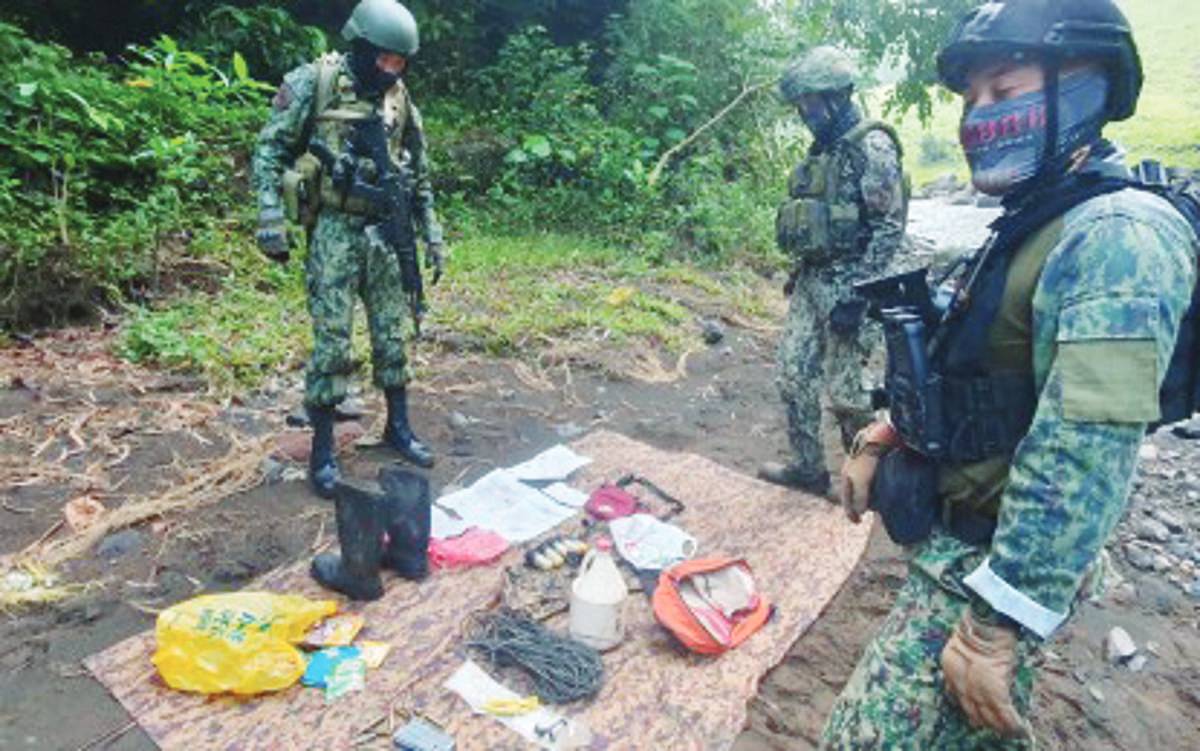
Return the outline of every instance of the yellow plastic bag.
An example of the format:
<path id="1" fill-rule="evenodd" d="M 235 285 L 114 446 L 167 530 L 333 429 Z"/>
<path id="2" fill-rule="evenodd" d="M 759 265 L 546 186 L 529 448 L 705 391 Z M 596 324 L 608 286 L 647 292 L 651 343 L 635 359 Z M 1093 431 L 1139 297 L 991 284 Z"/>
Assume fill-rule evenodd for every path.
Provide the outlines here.
<path id="1" fill-rule="evenodd" d="M 157 650 L 152 660 L 166 684 L 176 690 L 208 694 L 227 693 L 247 695 L 281 690 L 297 682 L 304 673 L 306 664 L 302 654 L 293 645 L 301 641 L 314 623 L 337 612 L 335 601 L 313 601 L 300 596 L 255 592 L 236 592 L 198 597 L 178 604 L 160 613 L 156 625 Z"/>

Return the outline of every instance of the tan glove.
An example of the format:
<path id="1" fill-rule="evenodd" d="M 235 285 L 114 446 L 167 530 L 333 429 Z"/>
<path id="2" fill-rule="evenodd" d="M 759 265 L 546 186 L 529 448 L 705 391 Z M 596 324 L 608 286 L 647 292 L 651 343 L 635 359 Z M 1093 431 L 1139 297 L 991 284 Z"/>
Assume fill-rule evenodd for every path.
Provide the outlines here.
<path id="1" fill-rule="evenodd" d="M 988 727 L 1006 738 L 1030 737 L 1030 727 L 1018 712 L 1012 701 L 1011 685 L 1016 665 L 1017 632 L 1011 627 L 985 624 L 978 621 L 968 609 L 960 620 L 942 652 L 941 659 L 946 691 L 964 711 L 973 727 Z"/>
<path id="2" fill-rule="evenodd" d="M 869 507 L 871 486 L 880 458 L 892 448 L 900 445 L 900 438 L 889 422 L 877 421 L 867 426 L 856 435 L 848 457 L 843 464 L 840 475 L 839 496 L 843 508 L 850 520 L 857 524 Z"/>

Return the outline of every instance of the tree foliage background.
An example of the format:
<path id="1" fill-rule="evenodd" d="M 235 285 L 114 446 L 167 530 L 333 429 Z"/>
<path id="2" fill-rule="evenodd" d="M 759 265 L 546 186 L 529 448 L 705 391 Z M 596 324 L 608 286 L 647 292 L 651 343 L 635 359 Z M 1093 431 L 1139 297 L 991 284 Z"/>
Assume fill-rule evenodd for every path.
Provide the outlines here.
<path id="1" fill-rule="evenodd" d="M 557 230 L 605 237 L 651 259 L 673 253 L 775 264 L 771 231 L 773 205 L 806 136 L 772 94 L 771 84 L 786 60 L 813 43 L 834 42 L 856 47 L 867 69 L 902 71 L 889 105 L 930 111 L 931 53 L 967 0 L 410 0 L 422 29 L 422 48 L 406 77 L 429 129 L 442 208 L 456 233 Z M 218 230 L 249 253 L 254 214 L 246 204 L 246 159 L 273 89 L 286 71 L 341 43 L 337 33 L 355 0 L 107 0 L 7 0 L 0 12 L 0 205 L 8 219 L 0 225 L 0 325 L 48 324 L 101 303 L 151 300 L 188 275 L 179 270 L 212 263 L 201 239 Z M 735 99 L 740 104 L 714 123 L 711 118 Z"/>

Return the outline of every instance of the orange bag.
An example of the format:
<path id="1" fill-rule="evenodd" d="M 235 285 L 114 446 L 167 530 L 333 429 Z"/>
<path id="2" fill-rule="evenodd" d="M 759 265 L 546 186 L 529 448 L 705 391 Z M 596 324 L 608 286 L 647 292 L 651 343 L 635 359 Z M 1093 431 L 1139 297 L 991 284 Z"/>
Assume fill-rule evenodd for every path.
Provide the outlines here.
<path id="1" fill-rule="evenodd" d="M 762 627 L 772 614 L 772 606 L 758 591 L 751 571 L 745 560 L 728 558 L 709 558 L 686 561 L 661 572 L 652 600 L 655 618 L 689 650 L 703 655 L 719 655 L 737 646 Z"/>

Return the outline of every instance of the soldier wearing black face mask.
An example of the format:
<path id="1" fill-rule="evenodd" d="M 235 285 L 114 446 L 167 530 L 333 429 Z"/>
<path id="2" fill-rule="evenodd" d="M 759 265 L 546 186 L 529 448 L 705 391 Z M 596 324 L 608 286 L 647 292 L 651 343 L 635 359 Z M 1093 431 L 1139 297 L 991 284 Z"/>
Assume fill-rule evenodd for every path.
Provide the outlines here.
<path id="1" fill-rule="evenodd" d="M 789 296 L 789 312 L 780 344 L 778 385 L 787 415 L 790 455 L 788 463 L 767 463 L 759 470 L 762 479 L 823 495 L 831 488 L 824 447 L 832 443 L 847 448 L 855 433 L 872 419 L 869 389 L 863 378 L 883 341 L 877 327 L 863 320 L 864 306 L 853 298 L 852 281 L 886 272 L 902 242 L 909 194 L 901 165 L 901 148 L 895 130 L 880 122 L 865 119 L 852 97 L 858 70 L 844 53 L 830 46 L 813 49 L 788 68 L 779 82 L 780 97 L 795 108 L 813 137 L 812 147 L 789 179 L 789 196 L 777 214 L 777 242 L 793 261 L 793 272 L 784 292 Z"/>
<path id="2" fill-rule="evenodd" d="M 412 14 L 396 0 L 360 0 L 341 33 L 350 44 L 349 55 L 331 54 L 288 73 L 274 100 L 270 118 L 260 134 L 252 166 L 260 213 L 257 241 L 266 256 L 286 264 L 289 258 L 286 218 L 305 226 L 309 242 L 306 264 L 309 309 L 313 323 L 313 351 L 306 373 L 305 404 L 314 431 L 308 478 L 321 497 L 336 497 L 338 532 L 343 557 L 318 557 L 312 573 L 324 585 L 363 600 L 380 596 L 378 573 L 384 520 L 393 527 L 385 560 L 404 577 L 424 576 L 430 514 L 427 494 L 414 491 L 418 484 L 406 483 L 408 505 L 381 504 L 341 483 L 334 438 L 334 409 L 345 397 L 354 368 L 351 347 L 355 303 L 360 298 L 365 305 L 371 342 L 374 383 L 384 391 L 388 412 L 382 442 L 412 464 L 426 469 L 434 464 L 433 451 L 413 433 L 408 414 L 406 339 L 419 312 L 406 307 L 416 282 L 406 282 L 395 248 L 377 231 L 381 221 L 413 221 L 412 232 L 421 234 L 426 244 L 425 265 L 435 285 L 443 271 L 443 233 L 435 215 L 424 132 L 420 116 L 401 78 L 409 58 L 418 51 L 418 29 Z M 404 188 L 412 205 L 407 212 L 395 211 L 361 187 L 377 188 L 378 178 L 389 171 L 360 150 L 358 135 L 370 124 L 372 134 L 382 130 L 384 165 L 390 156 L 392 176 L 404 165 L 411 176 Z"/>

